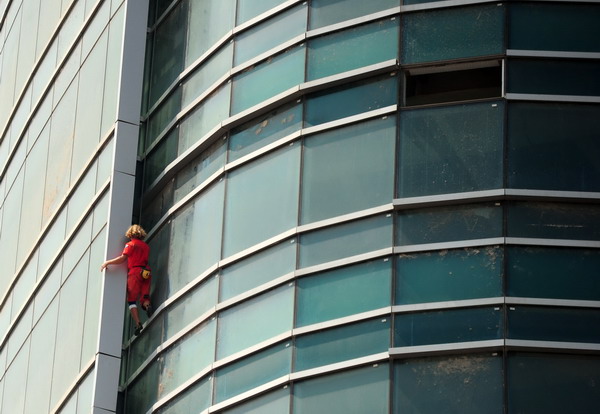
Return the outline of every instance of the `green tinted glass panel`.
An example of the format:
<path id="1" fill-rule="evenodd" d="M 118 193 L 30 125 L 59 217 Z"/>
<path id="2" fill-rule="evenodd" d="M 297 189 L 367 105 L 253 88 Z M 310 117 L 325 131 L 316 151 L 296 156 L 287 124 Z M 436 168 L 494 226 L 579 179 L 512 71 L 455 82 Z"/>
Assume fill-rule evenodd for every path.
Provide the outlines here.
<path id="1" fill-rule="evenodd" d="M 389 247 L 392 243 L 392 215 L 384 215 L 347 223 L 308 233 L 302 234 L 300 238 L 300 267 L 308 267 L 314 265 Z"/>
<path id="2" fill-rule="evenodd" d="M 426 209 L 411 211 L 400 212 L 397 217 L 397 244 L 402 245 L 433 243 L 463 240 L 502 237 L 502 207 L 486 204 L 469 205 Z"/>
<path id="3" fill-rule="evenodd" d="M 568 95 L 596 96 L 600 95 L 600 62 L 593 60 L 582 60 L 510 59 L 506 66 L 507 74 L 506 78 L 507 84 L 507 92 L 513 93 L 532 94 Z M 570 81 L 565 82 L 566 75 Z"/>
<path id="4" fill-rule="evenodd" d="M 597 133 L 600 129 L 600 106 L 563 103 L 548 103 L 514 102 L 508 106 L 508 167 L 509 187 L 513 188 L 600 192 L 600 165 L 597 159 L 600 152 L 600 141 Z"/>
<path id="5" fill-rule="evenodd" d="M 401 305 L 431 302 L 461 300 L 502 296 L 502 279 L 504 250 L 497 246 L 461 249 L 411 254 L 403 254 L 397 257 L 396 266 L 395 303 Z"/>
<path id="6" fill-rule="evenodd" d="M 253 67 L 247 71 L 235 76 L 233 82 L 232 105 L 231 113 L 236 114 L 278 94 L 304 81 L 305 50 L 304 46 L 298 46 Z"/>
<path id="7" fill-rule="evenodd" d="M 483 307 L 479 308 L 473 308 L 457 309 L 419 313 L 395 314 L 394 331 L 394 347 L 400 347 L 458 342 L 479 341 L 503 338 L 503 315 L 502 308 L 496 307 Z"/>
<path id="8" fill-rule="evenodd" d="M 233 161 L 290 134 L 299 130 L 302 126 L 302 104 L 295 104 L 292 106 L 286 106 L 279 108 L 272 112 L 257 120 L 256 119 L 233 130 L 232 130 L 229 141 L 230 145 L 229 150 L 229 161 Z"/>
<path id="9" fill-rule="evenodd" d="M 152 114 L 147 121 L 145 141 L 146 149 L 150 146 L 169 123 L 174 120 L 174 119 L 181 109 L 181 88 L 176 88 L 174 92 L 168 96 Z"/>
<path id="10" fill-rule="evenodd" d="M 159 381 L 158 368 L 158 362 L 152 362 L 136 380 L 133 384 L 129 385 L 127 389 L 126 407 L 125 411 L 129 414 L 145 414 L 151 407 L 154 401 L 156 401 L 157 397 Z"/>
<path id="11" fill-rule="evenodd" d="M 597 40 L 600 36 L 600 7 L 596 4 L 558 4 L 546 3 L 542 5 L 534 3 L 512 3 L 509 8 L 509 22 L 508 45 L 509 49 L 534 50 L 569 51 L 592 52 L 600 52 L 600 44 Z"/>
<path id="12" fill-rule="evenodd" d="M 508 314 L 508 337 L 514 339 L 571 342 L 600 343 L 600 330 L 589 328 L 600 326 L 600 311 L 595 309 L 557 308 L 525 306 L 510 306 Z"/>
<path id="13" fill-rule="evenodd" d="M 600 240 L 600 210 L 597 205 L 557 203 L 525 203 L 521 202 L 510 205 L 508 211 L 508 237 L 547 238 L 585 240 Z"/>
<path id="14" fill-rule="evenodd" d="M 222 77 L 226 75 L 232 66 L 233 52 L 233 44 L 229 43 L 223 47 L 209 59 L 205 62 L 188 77 L 183 84 L 183 98 L 182 107 L 185 107 L 205 92 L 218 80 Z"/>
<path id="15" fill-rule="evenodd" d="M 281 243 L 223 269 L 221 273 L 220 296 L 220 301 L 224 301 L 244 292 L 292 272 L 295 268 L 296 258 L 296 247 L 295 238 Z"/>
<path id="16" fill-rule="evenodd" d="M 452 8 L 403 14 L 402 35 L 403 40 L 401 62 L 404 64 L 500 54 L 504 52 L 504 5 L 491 4 L 470 7 Z"/>
<path id="17" fill-rule="evenodd" d="M 277 15 L 274 17 L 256 26 L 236 37 L 234 66 L 238 65 L 251 59 L 271 49 L 276 46 L 285 42 L 306 31 L 307 11 L 307 7 L 305 3 Z"/>
<path id="18" fill-rule="evenodd" d="M 502 102 L 482 103 L 402 111 L 400 122 L 400 136 L 398 184 L 400 197 L 409 197 L 482 190 L 502 187 L 502 182 L 504 106 Z"/>
<path id="19" fill-rule="evenodd" d="M 298 280 L 297 285 L 297 299 L 296 326 L 303 326 L 347 316 L 384 307 L 390 305 L 391 263 L 388 259 L 363 263 L 327 272 L 315 274 Z"/>
<path id="20" fill-rule="evenodd" d="M 367 367 L 320 377 L 306 381 L 298 382 L 294 384 L 293 410 L 294 414 L 329 414 L 333 413 L 356 414 L 387 414 L 389 409 L 389 368 L 387 364 L 377 364 Z"/>
<path id="21" fill-rule="evenodd" d="M 399 6 L 400 0 L 372 0 L 368 1 L 360 0 L 312 0 L 310 6 L 310 28 L 314 29 L 344 21 L 364 16 L 369 14 Z"/>
<path id="22" fill-rule="evenodd" d="M 302 186 L 302 223 L 308 223 L 389 203 L 393 199 L 394 150 L 396 131 L 396 117 L 387 117 L 334 130 L 308 137 L 304 143 L 304 150 Z"/>
<path id="23" fill-rule="evenodd" d="M 348 71 L 388 60 L 397 58 L 398 50 L 398 25 L 399 19 L 395 18 L 388 19 L 338 32 L 310 40 L 308 54 L 307 76 L 308 80 L 312 80 Z"/>
<path id="24" fill-rule="evenodd" d="M 186 66 L 192 63 L 208 50 L 234 27 L 235 5 L 235 0 L 220 0 L 218 1 L 195 1 L 183 2 L 190 5 L 187 39 L 186 58 L 185 56 Z"/>
<path id="25" fill-rule="evenodd" d="M 263 13 L 268 11 L 274 7 L 286 1 L 284 0 L 238 0 L 237 17 L 237 23 L 238 25 L 247 21 Z"/>
<path id="26" fill-rule="evenodd" d="M 296 338 L 295 371 L 300 371 L 374 354 L 385 352 L 389 349 L 391 317 L 381 319 L 376 319 L 344 326 L 301 336 Z"/>
<path id="27" fill-rule="evenodd" d="M 300 145 L 292 145 L 259 160 L 233 171 L 228 177 L 227 198 L 225 217 L 224 242 L 224 257 L 226 257 L 292 228 L 296 226 L 297 220 L 300 150 Z"/>
<path id="28" fill-rule="evenodd" d="M 515 353 L 508 356 L 507 372 L 508 406 L 508 413 L 548 414 L 579 413 L 594 413 L 600 404 L 600 394 L 597 387 L 600 382 L 600 357 L 593 355 L 539 354 Z"/>
<path id="29" fill-rule="evenodd" d="M 365 112 L 396 104 L 398 95 L 397 86 L 397 78 L 394 76 L 386 75 L 385 77 L 374 80 L 372 79 L 333 90 L 329 90 L 310 95 L 306 103 L 306 107 L 305 126 L 311 126 L 320 124 Z"/>
<path id="30" fill-rule="evenodd" d="M 168 267 L 170 243 L 170 237 L 171 225 L 167 221 L 148 241 L 152 252 L 149 258 L 149 263 L 152 269 L 152 273 L 159 276 L 152 279 L 152 299 L 154 303 L 161 303 L 169 297 L 170 293 L 170 283 L 169 278 L 163 275 L 168 275 Z"/>
<path id="31" fill-rule="evenodd" d="M 238 405 L 233 408 L 222 411 L 222 413 L 229 414 L 285 414 L 289 413 L 290 407 L 290 388 L 286 386 L 275 391 L 260 396 L 242 404 Z"/>
<path id="32" fill-rule="evenodd" d="M 139 336 L 135 341 L 131 343 L 130 350 L 127 361 L 127 378 L 130 378 L 143 364 L 149 355 L 156 351 L 157 348 L 161 343 L 162 317 L 160 317 L 151 324 L 144 328 L 144 334 Z M 127 330 L 128 334 L 132 334 L 132 330 Z"/>
<path id="33" fill-rule="evenodd" d="M 170 401 L 164 406 L 156 412 L 159 414 L 196 414 L 206 409 L 211 405 L 212 395 L 212 377 L 205 378 L 193 385 L 177 397 Z"/>
<path id="34" fill-rule="evenodd" d="M 160 142 L 145 159 L 144 178 L 144 185 L 146 189 L 155 181 L 164 170 L 168 164 L 174 160 L 177 156 L 177 152 L 179 129 L 174 129 L 166 136 Z"/>
<path id="35" fill-rule="evenodd" d="M 503 364 L 502 357 L 485 355 L 470 355 L 466 356 L 441 357 L 422 359 L 406 359 L 394 364 L 394 414 L 427 414 L 450 413 L 473 414 L 504 414 L 503 403 L 504 388 L 503 383 Z"/>
<path id="36" fill-rule="evenodd" d="M 144 228 L 149 229 L 153 228 L 156 223 L 166 214 L 169 208 L 173 206 L 173 182 L 171 179 L 153 199 L 145 203 L 142 207 L 141 223 Z"/>
<path id="37" fill-rule="evenodd" d="M 578 249 L 543 247 L 508 247 L 507 254 L 507 296 L 587 300 L 600 301 L 600 250 L 594 249 Z"/>
<path id="38" fill-rule="evenodd" d="M 215 403 L 220 402 L 290 373 L 291 367 L 291 354 L 292 348 L 290 343 L 283 343 L 253 355 L 240 361 L 217 370 L 216 377 L 216 386 Z"/>

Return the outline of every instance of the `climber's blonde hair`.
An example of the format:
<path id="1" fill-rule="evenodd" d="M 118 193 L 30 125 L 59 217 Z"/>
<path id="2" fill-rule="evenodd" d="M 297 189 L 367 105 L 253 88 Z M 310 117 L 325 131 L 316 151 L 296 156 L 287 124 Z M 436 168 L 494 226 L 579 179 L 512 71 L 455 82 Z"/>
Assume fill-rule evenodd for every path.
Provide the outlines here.
<path id="1" fill-rule="evenodd" d="M 140 226 L 136 224 L 132 225 L 132 227 L 131 225 L 125 234 L 126 237 L 132 239 L 132 238 L 137 239 L 143 240 L 146 236 L 146 233 L 144 229 Z"/>

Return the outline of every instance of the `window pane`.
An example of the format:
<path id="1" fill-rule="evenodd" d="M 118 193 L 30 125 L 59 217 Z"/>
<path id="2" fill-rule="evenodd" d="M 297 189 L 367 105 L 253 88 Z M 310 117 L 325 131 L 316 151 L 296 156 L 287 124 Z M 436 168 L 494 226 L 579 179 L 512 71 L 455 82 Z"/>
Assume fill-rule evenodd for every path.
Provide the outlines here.
<path id="1" fill-rule="evenodd" d="M 504 6 L 493 4 L 470 7 L 452 8 L 403 14 L 402 35 L 403 40 L 401 62 L 405 64 L 421 62 L 437 61 L 478 56 L 501 54 L 504 50 Z"/>
<path id="2" fill-rule="evenodd" d="M 470 205 L 425 209 L 400 212 L 397 217 L 397 244 L 402 245 L 421 244 L 496 237 L 502 237 L 502 207 L 485 204 L 474 204 Z"/>
<path id="3" fill-rule="evenodd" d="M 293 410 L 294 414 L 327 414 L 334 413 L 357 414 L 388 414 L 389 386 L 389 368 L 387 364 L 375 364 L 375 365 L 325 376 L 305 381 L 299 382 L 294 385 Z"/>
<path id="4" fill-rule="evenodd" d="M 161 342 L 162 318 L 161 316 L 150 325 L 144 328 L 144 334 L 138 337 L 135 341 L 131 343 L 127 360 L 127 378 L 130 378 L 142 365 L 151 354 L 156 351 Z M 133 330 L 126 328 L 127 335 L 131 335 Z"/>
<path id="5" fill-rule="evenodd" d="M 466 356 L 443 357 L 420 359 L 406 359 L 394 364 L 394 414 L 433 414 L 454 412 L 464 414 L 504 414 L 503 403 L 503 364 L 502 357 L 483 355 L 470 355 Z"/>
<path id="6" fill-rule="evenodd" d="M 398 50 L 398 19 L 394 17 L 377 22 L 351 28 L 343 31 L 312 39 L 309 42 L 307 75 L 308 81 L 348 71 L 388 60 L 397 58 Z"/>
<path id="7" fill-rule="evenodd" d="M 142 207 L 141 223 L 144 228 L 149 229 L 153 228 L 164 215 L 168 212 L 169 208 L 173 206 L 173 192 L 174 180 L 170 180 L 165 185 L 160 191 L 160 192 L 147 202 L 143 203 Z"/>
<path id="8" fill-rule="evenodd" d="M 498 245 L 489 247 L 474 248 L 399 255 L 396 262 L 395 303 L 399 305 L 443 301 L 459 300 L 502 296 L 503 257 L 505 252 Z"/>
<path id="9" fill-rule="evenodd" d="M 129 414 L 145 414 L 156 400 L 159 385 L 158 362 L 154 361 L 145 370 L 141 376 L 137 378 L 133 384 L 128 386 L 127 391 L 126 407 L 125 411 Z"/>
<path id="10" fill-rule="evenodd" d="M 410 197 L 491 189 L 502 187 L 504 106 L 502 102 L 482 103 L 401 111 L 398 185 L 400 197 Z"/>
<path id="11" fill-rule="evenodd" d="M 290 390 L 286 385 L 284 387 L 261 396 L 239 405 L 231 409 L 227 409 L 222 412 L 226 414 L 285 414 L 289 413 L 290 407 Z"/>
<path id="12" fill-rule="evenodd" d="M 347 316 L 381 308 L 390 305 L 391 265 L 389 259 L 384 259 L 351 266 L 302 278 L 297 281 L 297 299 L 296 326 L 303 326 Z"/>
<path id="13" fill-rule="evenodd" d="M 514 188 L 574 191 L 600 191 L 600 166 L 595 155 L 600 153 L 600 141 L 596 132 L 600 129 L 600 106 L 563 103 L 547 103 L 513 102 L 508 106 L 508 169 L 509 187 Z"/>
<path id="14" fill-rule="evenodd" d="M 395 314 L 394 333 L 394 346 L 399 347 L 460 342 L 479 341 L 503 338 L 503 312 L 501 307 L 482 307 L 474 308 L 457 309 L 417 313 Z"/>
<path id="15" fill-rule="evenodd" d="M 296 338 L 295 371 L 300 371 L 374 354 L 389 351 L 391 317 L 383 319 L 377 319 L 366 321 L 301 336 Z"/>
<path id="16" fill-rule="evenodd" d="M 145 145 L 147 149 L 150 146 L 169 123 L 174 119 L 181 109 L 181 88 L 177 87 L 161 104 L 152 114 L 147 121 L 147 126 L 145 130 Z"/>
<path id="17" fill-rule="evenodd" d="M 179 129 L 175 128 L 169 132 L 145 159 L 144 166 L 144 187 L 147 189 L 159 176 L 172 161 L 177 157 L 178 153 L 177 149 L 178 141 Z"/>
<path id="18" fill-rule="evenodd" d="M 239 25 L 263 13 L 284 2 L 286 0 L 238 0 L 237 20 L 237 24 Z"/>
<path id="19" fill-rule="evenodd" d="M 234 24 L 235 6 L 235 0 L 220 0 L 218 1 L 190 1 L 189 23 L 187 40 L 186 61 L 186 67 L 192 63 L 233 28 Z M 170 44 L 166 41 L 165 45 Z"/>
<path id="20" fill-rule="evenodd" d="M 302 223 L 308 223 L 389 203 L 393 197 L 393 184 L 394 150 L 396 131 L 396 117 L 385 118 L 366 122 L 308 137 L 304 142 L 302 214 Z"/>
<path id="21" fill-rule="evenodd" d="M 397 76 L 386 75 L 384 77 L 360 82 L 333 90 L 328 90 L 310 95 L 306 102 L 306 113 L 305 126 L 312 126 L 373 110 L 396 104 L 398 95 L 397 86 Z"/>
<path id="22" fill-rule="evenodd" d="M 581 249 L 530 247 L 516 247 L 508 247 L 507 254 L 507 296 L 589 300 L 600 301 L 600 296 L 600 249 Z"/>
<path id="23" fill-rule="evenodd" d="M 297 222 L 300 146 L 295 144 L 240 168 L 230 173 L 228 179 L 224 237 L 224 258 L 253 245 L 295 227 Z"/>
<path id="24" fill-rule="evenodd" d="M 212 376 L 203 379 L 186 390 L 177 397 L 168 402 L 165 406 L 156 411 L 159 414 L 196 414 L 206 409 L 211 405 L 212 395 Z"/>
<path id="25" fill-rule="evenodd" d="M 266 293 L 258 297 L 244 302 L 221 313 L 219 317 L 219 325 L 217 359 L 223 358 L 282 333 L 292 329 L 294 292 L 293 285 L 286 285 Z"/>
<path id="26" fill-rule="evenodd" d="M 300 267 L 306 267 L 385 248 L 391 247 L 392 237 L 392 215 L 383 215 L 347 223 L 300 235 Z"/>
<path id="27" fill-rule="evenodd" d="M 359 17 L 395 7 L 398 7 L 400 3 L 399 0 L 368 0 L 370 1 L 358 0 L 335 1 L 327 0 L 312 0 L 310 7 L 310 29 L 314 29 Z"/>

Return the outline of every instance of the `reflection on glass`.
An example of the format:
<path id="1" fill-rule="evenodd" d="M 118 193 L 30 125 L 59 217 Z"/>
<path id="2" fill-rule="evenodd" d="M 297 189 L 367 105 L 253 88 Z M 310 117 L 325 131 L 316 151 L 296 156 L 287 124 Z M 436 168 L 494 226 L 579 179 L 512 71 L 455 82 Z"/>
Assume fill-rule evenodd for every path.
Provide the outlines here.
<path id="1" fill-rule="evenodd" d="M 285 387 L 275 390 L 229 409 L 222 411 L 225 414 L 284 414 L 289 413 L 290 405 L 290 388 L 286 386 Z"/>
<path id="2" fill-rule="evenodd" d="M 285 0 L 238 0 L 237 21 L 237 26 L 263 13 L 268 11 L 281 3 L 285 2 Z"/>
<path id="3" fill-rule="evenodd" d="M 232 66 L 233 50 L 233 43 L 229 43 L 223 47 L 206 61 L 187 78 L 183 84 L 183 100 L 182 107 L 186 107 L 194 100 L 207 91 L 209 87 L 213 85 L 218 79 L 228 73 Z"/>
<path id="4" fill-rule="evenodd" d="M 187 67 L 209 49 L 228 32 L 234 27 L 235 4 L 235 0 L 220 0 L 218 1 L 198 1 L 184 2 L 190 4 L 186 54 L 185 61 Z M 180 36 L 177 38 L 186 38 L 186 36 Z M 165 45 L 169 45 L 169 42 L 164 42 Z"/>
<path id="5" fill-rule="evenodd" d="M 370 1 L 358 0 L 335 1 L 327 0 L 312 0 L 310 6 L 310 14 L 311 20 L 310 25 L 310 29 L 314 29 L 337 23 L 377 12 L 399 6 L 400 0 L 368 0 Z"/>
<path id="6" fill-rule="evenodd" d="M 149 188 L 165 169 L 178 155 L 177 148 L 178 144 L 179 128 L 174 128 L 167 134 L 145 159 L 144 166 L 144 188 Z"/>
<path id="7" fill-rule="evenodd" d="M 206 409 L 211 405 L 212 393 L 212 376 L 204 378 L 189 388 L 170 401 L 156 412 L 158 414 L 194 414 L 198 412 L 201 412 Z"/>
<path id="8" fill-rule="evenodd" d="M 181 109 L 181 88 L 177 87 L 161 104 L 152 114 L 147 121 L 147 124 L 145 130 L 145 145 L 147 149 L 163 131 L 166 126 L 172 121 L 173 121 Z"/>

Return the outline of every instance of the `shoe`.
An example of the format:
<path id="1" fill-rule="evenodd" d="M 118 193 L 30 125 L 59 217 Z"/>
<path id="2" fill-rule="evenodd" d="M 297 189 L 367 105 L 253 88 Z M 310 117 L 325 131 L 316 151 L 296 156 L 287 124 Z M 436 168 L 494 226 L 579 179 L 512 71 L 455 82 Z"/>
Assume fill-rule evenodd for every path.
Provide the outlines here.
<path id="1" fill-rule="evenodd" d="M 151 318 L 153 314 L 153 309 L 151 304 L 149 304 L 145 306 L 144 309 L 146 313 L 148 318 Z"/>
<path id="2" fill-rule="evenodd" d="M 140 324 L 138 324 L 134 332 L 134 335 L 137 336 L 140 334 L 143 328 L 144 327 Z"/>

